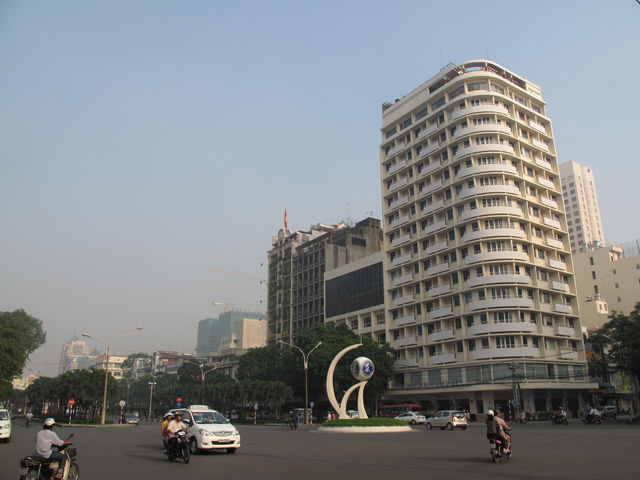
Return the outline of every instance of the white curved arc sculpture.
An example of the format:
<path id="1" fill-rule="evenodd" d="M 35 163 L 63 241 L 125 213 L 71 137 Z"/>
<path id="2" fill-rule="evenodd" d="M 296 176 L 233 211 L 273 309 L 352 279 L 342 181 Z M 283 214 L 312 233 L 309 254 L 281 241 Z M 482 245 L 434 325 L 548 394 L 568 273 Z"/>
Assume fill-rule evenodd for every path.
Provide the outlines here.
<path id="1" fill-rule="evenodd" d="M 345 348 L 337 354 L 330 365 L 327 375 L 326 383 L 327 395 L 332 406 L 339 414 L 339 419 L 350 419 L 346 412 L 347 403 L 350 395 L 356 388 L 360 389 L 358 396 L 358 408 L 359 418 L 367 419 L 368 417 L 365 410 L 363 396 L 364 388 L 368 381 L 363 381 L 354 385 L 347 390 L 341 402 L 339 404 L 335 396 L 333 377 L 336 366 L 340 359 L 348 352 L 362 346 L 362 343 L 358 343 Z"/>

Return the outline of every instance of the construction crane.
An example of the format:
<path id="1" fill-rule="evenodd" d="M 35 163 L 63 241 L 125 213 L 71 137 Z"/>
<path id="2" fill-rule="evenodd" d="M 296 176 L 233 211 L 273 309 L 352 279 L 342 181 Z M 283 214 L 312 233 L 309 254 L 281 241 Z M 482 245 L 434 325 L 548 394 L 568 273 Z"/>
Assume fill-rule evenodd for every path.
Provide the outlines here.
<path id="1" fill-rule="evenodd" d="M 259 277 L 240 273 L 221 270 L 217 269 L 209 268 L 206 270 L 209 271 L 235 276 L 252 279 L 260 281 L 261 285 L 263 283 L 267 283 L 268 281 L 269 280 Z"/>
<path id="2" fill-rule="evenodd" d="M 211 305 L 214 306 L 224 306 L 224 311 L 226 314 L 229 310 L 229 307 L 238 306 L 261 306 L 262 304 L 263 303 L 255 304 L 242 304 L 228 303 L 216 302 L 212 302 Z"/>

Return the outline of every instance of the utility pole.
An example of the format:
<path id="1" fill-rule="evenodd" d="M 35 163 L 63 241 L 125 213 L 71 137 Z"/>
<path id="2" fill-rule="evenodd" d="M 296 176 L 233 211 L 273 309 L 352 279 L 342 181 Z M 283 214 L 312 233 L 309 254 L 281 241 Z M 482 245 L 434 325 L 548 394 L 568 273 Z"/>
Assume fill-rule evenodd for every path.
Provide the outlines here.
<path id="1" fill-rule="evenodd" d="M 520 387 L 518 382 L 517 369 L 519 365 L 514 361 L 512 361 L 509 366 L 510 370 L 512 370 L 512 382 L 514 411 L 514 416 L 513 420 L 517 419 L 520 416 L 521 406 Z"/>

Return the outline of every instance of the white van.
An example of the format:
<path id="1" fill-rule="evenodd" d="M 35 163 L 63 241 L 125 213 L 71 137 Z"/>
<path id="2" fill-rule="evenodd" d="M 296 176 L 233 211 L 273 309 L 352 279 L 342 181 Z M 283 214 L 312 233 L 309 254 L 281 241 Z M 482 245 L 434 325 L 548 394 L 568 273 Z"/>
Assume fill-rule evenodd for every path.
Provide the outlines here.
<path id="1" fill-rule="evenodd" d="M 6 443 L 10 441 L 11 436 L 12 426 L 11 417 L 9 411 L 6 409 L 0 409 L 0 439 Z"/>

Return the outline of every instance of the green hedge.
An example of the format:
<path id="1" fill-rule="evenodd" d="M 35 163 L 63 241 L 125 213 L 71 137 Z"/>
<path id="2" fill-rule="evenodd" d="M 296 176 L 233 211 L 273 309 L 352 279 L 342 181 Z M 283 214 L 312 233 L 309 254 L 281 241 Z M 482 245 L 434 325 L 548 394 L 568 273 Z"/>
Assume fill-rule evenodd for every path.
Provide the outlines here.
<path id="1" fill-rule="evenodd" d="M 403 426 L 407 426 L 407 423 L 403 421 L 390 418 L 377 418 L 359 419 L 341 419 L 329 421 L 321 424 L 322 427 L 373 427 L 384 426 L 388 427 Z"/>

